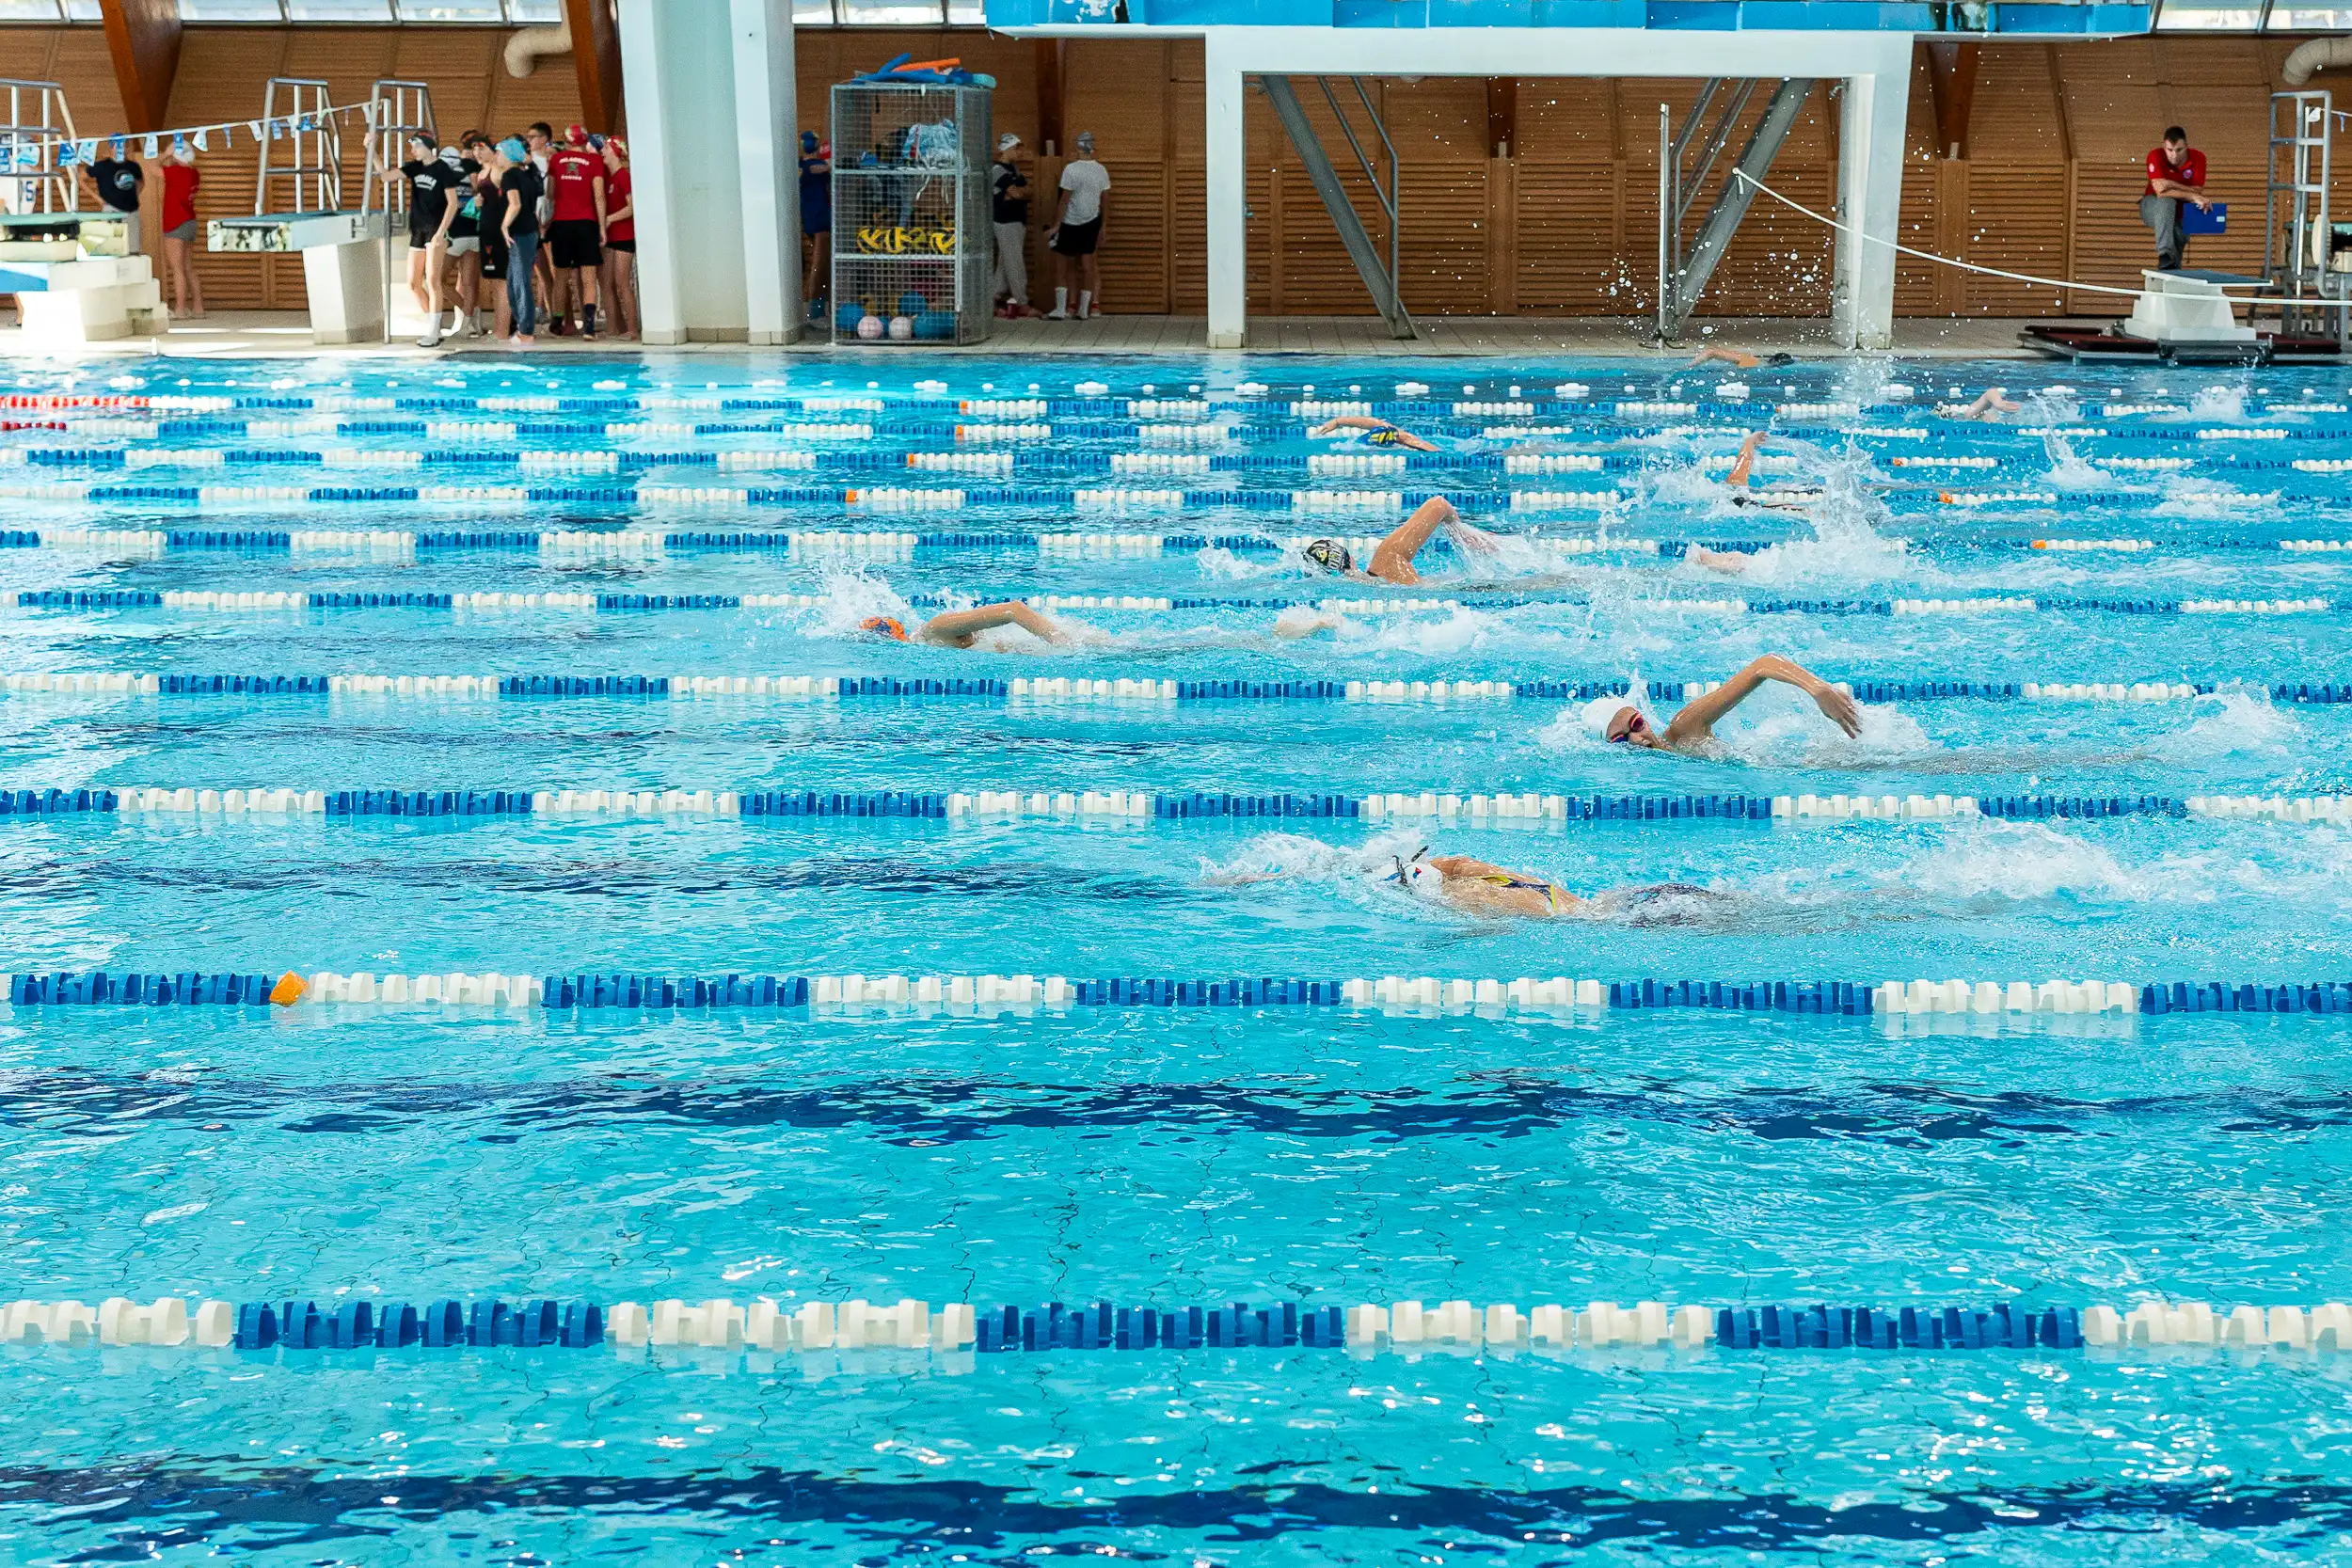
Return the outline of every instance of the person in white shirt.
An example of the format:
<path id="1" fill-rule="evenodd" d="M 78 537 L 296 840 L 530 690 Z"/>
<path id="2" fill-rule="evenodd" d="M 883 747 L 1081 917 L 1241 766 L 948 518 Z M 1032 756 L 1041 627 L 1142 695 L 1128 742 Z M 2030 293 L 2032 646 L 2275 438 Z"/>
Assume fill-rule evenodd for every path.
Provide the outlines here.
<path id="1" fill-rule="evenodd" d="M 1054 308 L 1047 319 L 1073 319 L 1067 305 L 1073 271 L 1078 275 L 1079 292 L 1075 319 L 1084 319 L 1094 313 L 1094 302 L 1099 290 L 1099 267 L 1096 255 L 1104 221 L 1104 197 L 1112 184 L 1104 166 L 1094 159 L 1095 140 L 1091 132 L 1081 132 L 1074 142 L 1078 156 L 1064 166 L 1059 182 L 1064 201 L 1059 218 L 1046 238 L 1056 258 L 1057 280 Z"/>

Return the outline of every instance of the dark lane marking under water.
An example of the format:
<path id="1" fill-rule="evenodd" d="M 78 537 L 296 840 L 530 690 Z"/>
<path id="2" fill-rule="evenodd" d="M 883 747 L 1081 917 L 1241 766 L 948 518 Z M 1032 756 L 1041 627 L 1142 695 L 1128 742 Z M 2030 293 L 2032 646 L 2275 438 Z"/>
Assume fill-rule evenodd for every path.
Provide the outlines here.
<path id="1" fill-rule="evenodd" d="M 607 1075 L 561 1084 L 297 1084 L 197 1074 L 164 1081 L 141 1075 L 47 1069 L 0 1072 L 0 1127 L 113 1140 L 146 1128 L 268 1120 L 285 1133 L 392 1132 L 429 1126 L 471 1127 L 476 1136 L 509 1142 L 527 1132 L 605 1131 L 632 1124 L 690 1129 L 865 1129 L 887 1142 L 929 1145 L 993 1138 L 1019 1131 L 1134 1129 L 1394 1142 L 1454 1136 L 1516 1138 L 1583 1124 L 1645 1123 L 1741 1133 L 1770 1141 L 1830 1139 L 1915 1148 L 1960 1140 L 2018 1145 L 2037 1137 L 2135 1137 L 2154 1122 L 2188 1122 L 2206 1135 L 2300 1133 L 2352 1124 L 2352 1091 L 2200 1094 L 2097 1101 L 2020 1091 L 1974 1095 L 1926 1085 L 1871 1083 L 1841 1095 L 1757 1089 L 1707 1097 L 1662 1083 L 1620 1089 L 1588 1087 L 1526 1073 L 1462 1076 L 1441 1085 L 1362 1089 L 1147 1082 L 1104 1085 L 1039 1084 L 994 1078 L 908 1077 L 837 1082 L 800 1088 Z"/>
<path id="2" fill-rule="evenodd" d="M 1836 1552 L 1841 1543 L 1979 1544 L 2057 1530 L 2087 1536 L 2184 1532 L 2183 1550 L 2203 1555 L 2210 1532 L 2269 1532 L 2269 1550 L 2322 1550 L 2352 1524 L 2352 1487 L 2299 1479 L 2249 1486 L 2195 1483 L 1909 1492 L 1902 1499 L 1833 1507 L 1779 1492 L 1661 1500 L 1588 1485 L 1515 1491 L 1470 1486 L 1414 1486 L 1384 1472 L 1377 1492 L 1343 1490 L 1319 1481 L 1122 1495 L 1111 1502 L 1044 1502 L 1035 1491 L 962 1481 L 879 1481 L 771 1468 L 672 1477 L 337 1475 L 299 1466 L 209 1471 L 198 1466 L 123 1465 L 92 1468 L 0 1467 L 0 1513 L 90 1538 L 44 1560 L 75 1563 L 140 1561 L 203 1542 L 231 1552 L 396 1536 L 403 1525 L 435 1525 L 470 1518 L 500 1533 L 515 1531 L 517 1514 L 557 1524 L 568 1513 L 702 1522 L 709 1531 L 792 1525 L 838 1527 L 848 1541 L 764 1541 L 761 1546 L 867 1553 L 893 1544 L 930 1559 L 946 1548 L 1025 1554 L 1058 1540 L 1061 1555 L 1130 1530 L 1207 1535 L 1214 1545 L 1277 1540 L 1311 1549 L 1324 1531 L 1421 1538 L 1476 1536 L 1517 1548 L 1556 1543 L 1573 1553 L 1617 1541 L 1681 1550 Z"/>

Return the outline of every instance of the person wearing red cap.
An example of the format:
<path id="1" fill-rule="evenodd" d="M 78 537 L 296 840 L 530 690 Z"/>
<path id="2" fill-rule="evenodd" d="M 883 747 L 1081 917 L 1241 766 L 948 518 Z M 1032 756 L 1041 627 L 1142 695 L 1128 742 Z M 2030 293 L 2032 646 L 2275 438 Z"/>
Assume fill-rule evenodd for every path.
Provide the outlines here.
<path id="1" fill-rule="evenodd" d="M 634 340 L 643 332 L 635 294 L 635 262 L 636 242 L 634 227 L 633 182 L 626 142 L 616 135 L 607 135 L 602 150 L 606 172 L 607 210 L 605 236 L 606 269 L 603 282 L 610 322 L 616 336 Z"/>
<path id="2" fill-rule="evenodd" d="M 603 261 L 603 238 L 609 215 L 605 160 L 590 149 L 586 127 L 575 123 L 566 129 L 564 144 L 548 152 L 548 174 L 553 214 L 548 233 L 549 254 L 559 280 L 569 277 L 569 285 L 561 291 L 567 298 L 575 293 L 581 303 L 580 336 L 586 341 L 595 339 L 598 300 L 597 277 Z"/>

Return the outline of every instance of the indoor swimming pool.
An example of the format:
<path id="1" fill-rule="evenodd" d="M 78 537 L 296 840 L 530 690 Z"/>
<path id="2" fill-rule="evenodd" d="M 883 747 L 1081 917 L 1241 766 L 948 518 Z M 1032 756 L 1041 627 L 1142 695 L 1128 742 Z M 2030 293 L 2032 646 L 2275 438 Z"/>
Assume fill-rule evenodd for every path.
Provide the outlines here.
<path id="1" fill-rule="evenodd" d="M 2350 1552 L 2352 1083 L 2341 1063 L 2352 997 L 2351 375 L 1890 360 L 1687 370 L 1661 361 L 993 358 L 924 354 L 802 359 L 168 361 L 14 370 L 0 429 L 0 920 L 4 926 L 0 1557 L 25 1561 L 949 1563 L 1099 1554 L 1176 1563 L 2250 1563 Z M 1628 696 L 1658 720 L 1765 654 L 1851 689 L 1860 734 L 1769 685 L 1689 756 L 1606 744 L 1593 731 Z M 1411 588 L 1317 572 L 1305 546 L 1333 539 L 1357 559 L 1432 495 L 1492 539 L 1438 536 Z M 1421 852 L 1490 862 L 1556 912 L 1479 915 L 1415 891 Z M 863 629 L 1018 596 L 1062 635 L 992 630 L 964 651 Z M 1312 429 L 1351 417 L 1390 420 L 1434 449 Z M 2022 406 L 1990 423 L 1959 416 L 1992 383 Z M 1748 433 L 1767 431 L 1752 486 L 1724 481 Z"/>

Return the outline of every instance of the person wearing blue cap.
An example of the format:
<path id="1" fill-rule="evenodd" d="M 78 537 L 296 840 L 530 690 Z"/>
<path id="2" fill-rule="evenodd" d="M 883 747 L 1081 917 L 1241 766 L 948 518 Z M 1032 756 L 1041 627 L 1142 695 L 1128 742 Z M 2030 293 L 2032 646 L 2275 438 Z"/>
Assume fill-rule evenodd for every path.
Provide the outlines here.
<path id="1" fill-rule="evenodd" d="M 506 278 L 514 333 L 511 343 L 519 349 L 535 346 L 535 301 L 532 290 L 532 270 L 540 235 L 538 205 L 543 187 L 522 139 L 509 136 L 496 147 L 497 182 L 505 205 L 499 225 L 508 249 Z"/>

